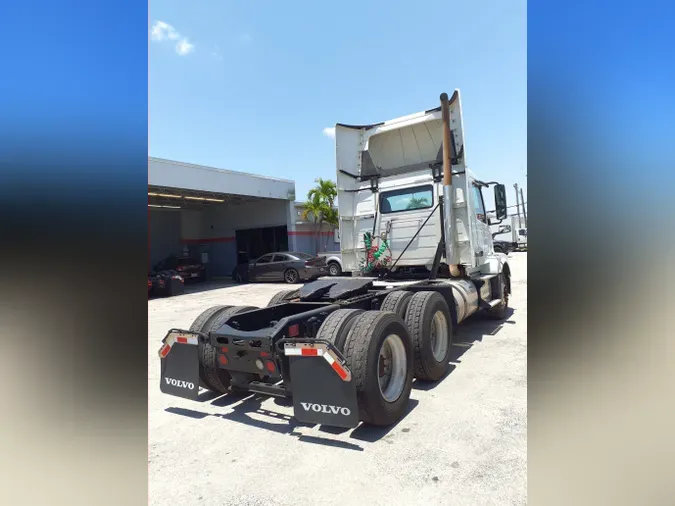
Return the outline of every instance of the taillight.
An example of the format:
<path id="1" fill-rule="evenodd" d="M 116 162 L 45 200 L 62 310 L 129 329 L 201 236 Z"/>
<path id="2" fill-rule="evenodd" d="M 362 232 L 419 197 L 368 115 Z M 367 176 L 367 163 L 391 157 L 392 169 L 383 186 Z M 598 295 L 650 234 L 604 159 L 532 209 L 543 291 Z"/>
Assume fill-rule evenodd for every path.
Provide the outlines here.
<path id="1" fill-rule="evenodd" d="M 177 266 L 176 269 L 177 271 L 181 271 L 185 270 L 185 267 L 183 266 Z"/>
<path id="2" fill-rule="evenodd" d="M 276 367 L 273 361 L 267 361 L 266 364 L 267 370 L 271 373 L 275 373 L 276 371 Z"/>
<path id="3" fill-rule="evenodd" d="M 288 336 L 290 337 L 294 337 L 298 335 L 299 335 L 300 327 L 299 329 L 299 324 L 295 324 L 288 327 Z"/>

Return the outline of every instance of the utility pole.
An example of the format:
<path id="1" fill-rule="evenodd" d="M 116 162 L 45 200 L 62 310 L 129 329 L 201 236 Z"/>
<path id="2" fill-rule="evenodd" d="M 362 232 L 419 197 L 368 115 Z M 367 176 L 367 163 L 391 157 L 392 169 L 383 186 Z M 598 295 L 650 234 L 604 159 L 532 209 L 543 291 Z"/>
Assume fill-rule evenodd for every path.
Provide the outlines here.
<path id="1" fill-rule="evenodd" d="M 517 182 L 514 186 L 516 197 L 516 202 L 518 221 L 518 228 L 522 227 L 521 222 L 521 218 L 520 207 L 519 198 L 518 187 Z"/>
<path id="2" fill-rule="evenodd" d="M 525 208 L 525 204 L 523 195 L 523 191 L 521 187 L 520 189 L 520 195 L 523 209 L 524 225 L 526 229 L 527 227 L 527 216 Z"/>

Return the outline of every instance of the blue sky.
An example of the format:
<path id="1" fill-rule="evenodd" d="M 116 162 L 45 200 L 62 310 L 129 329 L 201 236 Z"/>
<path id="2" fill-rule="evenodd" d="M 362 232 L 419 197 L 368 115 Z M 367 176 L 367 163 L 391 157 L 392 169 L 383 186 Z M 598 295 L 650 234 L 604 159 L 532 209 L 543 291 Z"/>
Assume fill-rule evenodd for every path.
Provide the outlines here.
<path id="1" fill-rule="evenodd" d="M 149 13 L 149 153 L 154 156 L 296 180 L 297 199 L 303 199 L 316 177 L 335 178 L 334 142 L 322 132 L 337 122 L 366 123 L 382 121 L 437 106 L 440 92 L 461 88 L 468 164 L 481 178 L 505 182 L 510 204 L 515 204 L 513 182 L 523 186 L 527 198 L 527 112 L 526 1 L 441 2 L 355 2 L 268 1 L 240 2 L 217 0 L 174 1 L 152 0 Z"/>

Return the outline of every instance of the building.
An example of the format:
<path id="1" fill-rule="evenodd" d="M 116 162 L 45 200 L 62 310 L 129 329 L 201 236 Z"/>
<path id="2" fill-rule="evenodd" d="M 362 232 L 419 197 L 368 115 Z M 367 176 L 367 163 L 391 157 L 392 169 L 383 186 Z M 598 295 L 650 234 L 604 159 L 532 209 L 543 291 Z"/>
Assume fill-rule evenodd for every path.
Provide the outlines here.
<path id="1" fill-rule="evenodd" d="M 242 263 L 271 251 L 294 250 L 298 248 L 296 241 L 295 229 L 296 224 L 295 185 L 294 181 L 220 169 L 157 158 L 149 157 L 148 173 L 149 269 L 158 262 L 172 255 L 176 256 L 189 255 L 207 262 L 207 272 L 211 277 L 230 276 L 237 263 Z"/>
<path id="2" fill-rule="evenodd" d="M 314 222 L 302 218 L 304 203 L 295 201 L 295 181 L 268 177 L 157 158 L 149 157 L 148 174 L 148 220 L 149 231 L 148 248 L 149 252 L 148 269 L 170 256 L 189 256 L 206 261 L 209 277 L 228 277 L 238 263 L 245 263 L 266 253 L 287 250 L 315 254 L 317 250 Z M 320 238 L 319 251 L 339 251 L 339 228 L 323 225 Z"/>
<path id="3" fill-rule="evenodd" d="M 317 254 L 317 238 L 316 231 L 318 225 L 315 225 L 311 214 L 306 220 L 302 216 L 304 209 L 304 202 L 294 202 L 295 209 L 294 213 L 295 221 L 295 229 L 292 233 L 296 238 L 296 246 L 297 250 L 312 254 Z M 333 227 L 324 223 L 319 237 L 318 252 L 336 252 L 340 250 L 340 246 L 339 227 Z"/>

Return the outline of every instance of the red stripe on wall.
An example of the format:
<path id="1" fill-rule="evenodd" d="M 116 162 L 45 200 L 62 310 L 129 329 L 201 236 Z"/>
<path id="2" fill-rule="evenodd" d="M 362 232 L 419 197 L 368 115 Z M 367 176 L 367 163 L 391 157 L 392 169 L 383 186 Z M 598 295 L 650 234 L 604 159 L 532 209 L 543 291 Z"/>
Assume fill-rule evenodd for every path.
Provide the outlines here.
<path id="1" fill-rule="evenodd" d="M 291 236 L 314 236 L 316 232 L 308 231 L 288 231 L 288 235 Z M 334 231 L 322 231 L 321 234 L 323 236 L 330 236 L 334 235 Z"/>
<path id="2" fill-rule="evenodd" d="M 215 238 L 210 238 L 190 239 L 186 239 L 182 238 L 181 241 L 182 244 L 198 244 L 211 243 L 226 242 L 230 242 L 235 241 L 236 237 L 217 237 Z"/>

